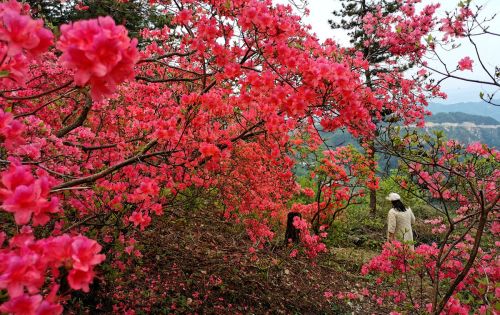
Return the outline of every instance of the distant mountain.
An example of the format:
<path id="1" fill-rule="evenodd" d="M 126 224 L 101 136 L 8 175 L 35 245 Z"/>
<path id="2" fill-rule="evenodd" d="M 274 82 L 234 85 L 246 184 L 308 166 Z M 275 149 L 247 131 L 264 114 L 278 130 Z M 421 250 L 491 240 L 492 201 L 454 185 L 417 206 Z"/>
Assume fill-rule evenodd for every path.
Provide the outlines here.
<path id="1" fill-rule="evenodd" d="M 469 123 L 477 125 L 484 125 L 488 126 L 489 125 L 493 126 L 500 125 L 499 121 L 491 117 L 478 115 L 474 115 L 461 112 L 451 112 L 447 113 L 443 112 L 438 113 L 426 118 L 426 122 L 437 123 L 437 124 L 444 123 L 464 124 Z"/>
<path id="2" fill-rule="evenodd" d="M 498 121 L 500 121 L 500 107 L 485 103 L 481 101 L 482 102 L 465 102 L 452 104 L 430 103 L 428 109 L 434 114 L 445 112 L 460 112 L 468 114 L 486 116 L 492 117 Z M 493 103 L 500 104 L 500 100 L 495 100 Z"/>
<path id="3" fill-rule="evenodd" d="M 451 139 L 455 139 L 462 143 L 467 144 L 478 141 L 486 144 L 491 147 L 500 148 L 500 122 L 494 118 L 486 116 L 469 114 L 461 112 L 440 112 L 426 118 L 426 123 L 424 130 L 430 132 L 433 130 L 443 130 L 447 138 Z M 334 147 L 342 145 L 352 144 L 357 145 L 357 140 L 347 132 L 343 131 L 338 131 L 333 133 L 319 131 L 323 138 L 328 145 Z"/>
<path id="4" fill-rule="evenodd" d="M 451 113 L 438 113 L 426 119 L 425 129 L 428 131 L 437 130 L 443 130 L 448 138 L 457 140 L 466 144 L 478 141 L 486 144 L 491 147 L 498 148 L 500 147 L 500 122 L 491 117 L 472 115 L 460 112 L 453 112 Z"/>
<path id="5" fill-rule="evenodd" d="M 493 148 L 500 148 L 500 122 L 492 117 L 479 115 L 469 114 L 462 112 L 439 112 L 426 118 L 426 123 L 423 129 L 428 132 L 435 130 L 443 130 L 448 139 L 455 139 L 462 143 L 467 144 L 478 141 L 484 143 Z M 334 148 L 340 146 L 351 144 L 359 148 L 359 145 L 356 139 L 346 131 L 326 132 L 320 130 L 319 132 L 327 145 Z M 381 168 L 388 164 L 389 169 L 397 167 L 397 160 L 393 158 L 389 159 L 381 157 L 379 161 Z M 295 168 L 296 175 L 301 176 L 307 174 L 304 165 L 298 164 Z M 318 125 L 318 130 L 322 127 Z"/>

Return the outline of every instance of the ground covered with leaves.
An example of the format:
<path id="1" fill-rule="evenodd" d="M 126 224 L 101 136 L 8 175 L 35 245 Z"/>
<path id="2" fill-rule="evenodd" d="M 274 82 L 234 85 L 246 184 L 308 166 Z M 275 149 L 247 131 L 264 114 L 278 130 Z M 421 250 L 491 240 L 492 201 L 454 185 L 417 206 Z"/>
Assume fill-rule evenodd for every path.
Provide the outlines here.
<path id="1" fill-rule="evenodd" d="M 293 247 L 283 245 L 283 231 L 277 231 L 276 241 L 254 252 L 248 249 L 253 246 L 243 226 L 226 220 L 217 211 L 199 210 L 180 210 L 155 222 L 154 227 L 145 232 L 137 241 L 136 248 L 140 250 L 142 257 L 130 256 L 130 266 L 118 266 L 104 272 L 107 276 L 96 281 L 90 295 L 73 296 L 73 311 L 96 313 L 128 312 L 132 314 L 331 314 L 389 314 L 392 305 L 379 305 L 373 296 L 379 288 L 371 286 L 360 273 L 361 266 L 377 253 L 372 242 L 347 247 L 329 246 L 329 251 L 311 260 L 305 256 L 289 257 Z M 371 234 L 368 227 L 365 233 Z"/>

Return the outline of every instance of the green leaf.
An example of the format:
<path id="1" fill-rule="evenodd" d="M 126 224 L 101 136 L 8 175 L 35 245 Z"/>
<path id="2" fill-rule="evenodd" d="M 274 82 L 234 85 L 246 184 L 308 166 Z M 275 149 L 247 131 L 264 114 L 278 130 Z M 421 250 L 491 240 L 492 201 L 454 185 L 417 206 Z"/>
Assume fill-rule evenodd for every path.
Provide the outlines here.
<path id="1" fill-rule="evenodd" d="M 8 70 L 1 70 L 0 73 L 0 78 L 8 77 L 10 73 Z"/>

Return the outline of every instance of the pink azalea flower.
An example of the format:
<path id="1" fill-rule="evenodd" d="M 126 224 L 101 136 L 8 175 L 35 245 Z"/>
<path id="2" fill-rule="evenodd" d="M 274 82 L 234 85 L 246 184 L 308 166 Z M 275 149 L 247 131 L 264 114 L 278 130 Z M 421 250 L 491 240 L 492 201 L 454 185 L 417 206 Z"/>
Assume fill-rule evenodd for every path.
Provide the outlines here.
<path id="1" fill-rule="evenodd" d="M 105 259 L 105 255 L 99 253 L 102 247 L 95 241 L 82 236 L 77 236 L 73 241 L 71 245 L 71 250 L 72 254 L 71 257 L 73 260 L 73 268 L 76 269 L 87 272 L 95 265 L 99 264 Z"/>
<path id="2" fill-rule="evenodd" d="M 0 200 L 7 198 L 11 193 L 17 187 L 21 185 L 29 185 L 34 182 L 34 178 L 30 171 L 29 167 L 21 165 L 18 161 L 12 161 L 8 169 L 1 174 L 1 178 L 2 188 L 0 188 Z"/>
<path id="3" fill-rule="evenodd" d="M 43 284 L 44 278 L 36 268 L 34 264 L 39 260 L 36 254 L 32 253 L 33 254 L 27 254 L 21 257 L 14 254 L 1 256 L 0 257 L 2 261 L 0 264 L 0 289 L 6 289 L 10 297 L 17 297 L 22 295 L 25 287 L 32 293 L 37 293 L 37 288 Z"/>
<path id="4" fill-rule="evenodd" d="M 134 211 L 130 217 L 129 216 L 129 221 L 134 223 L 134 226 L 140 226 L 142 231 L 145 227 L 147 227 L 151 221 L 151 217 L 147 214 L 143 214 L 142 212 L 138 211 Z"/>
<path id="5" fill-rule="evenodd" d="M 11 149 L 17 144 L 23 144 L 24 142 L 21 136 L 24 129 L 24 125 L 19 121 L 14 119 L 12 114 L 4 111 L 0 108 L 0 134 L 4 140 L 5 145 L 7 149 Z"/>
<path id="6" fill-rule="evenodd" d="M 192 18 L 192 11 L 188 9 L 184 9 L 179 12 L 175 18 L 174 21 L 179 24 L 188 24 L 189 22 Z"/>
<path id="7" fill-rule="evenodd" d="M 79 270 L 75 269 L 72 269 L 69 273 L 68 277 L 67 277 L 70 287 L 75 290 L 80 290 L 80 289 L 85 292 L 89 292 L 89 285 L 92 281 L 94 276 L 94 272 L 92 270 L 86 271 Z"/>
<path id="8" fill-rule="evenodd" d="M 463 58 L 458 62 L 458 69 L 462 71 L 467 70 L 473 71 L 472 70 L 472 68 L 473 60 L 469 57 L 468 56 Z"/>
<path id="9" fill-rule="evenodd" d="M 51 32 L 43 27 L 43 19 L 34 20 L 29 16 L 21 14 L 21 6 L 10 5 L 6 6 L 4 3 L 0 12 L 0 16 L 3 26 L 0 30 L 0 40 L 8 43 L 8 47 L 7 56 L 14 56 L 20 54 L 24 50 L 33 55 L 37 55 L 47 50 L 50 45 L 52 45 L 53 36 Z"/>
<path id="10" fill-rule="evenodd" d="M 80 86 L 90 85 L 92 98 L 97 101 L 113 93 L 117 85 L 128 79 L 132 78 L 134 74 L 133 67 L 138 60 L 137 39 L 130 40 L 128 33 L 124 26 L 117 26 L 111 17 L 100 17 L 96 19 L 80 21 L 61 26 L 61 36 L 57 46 L 63 53 L 60 59 L 63 65 L 75 71 L 74 79 L 76 84 Z"/>
<path id="11" fill-rule="evenodd" d="M 42 300 L 42 296 L 40 295 L 30 296 L 26 294 L 19 296 L 10 300 L 6 302 L 0 306 L 0 312 L 4 313 L 13 314 L 34 314 L 39 306 Z"/>
<path id="12" fill-rule="evenodd" d="M 18 185 L 3 202 L 2 206 L 6 211 L 14 214 L 16 224 L 20 225 L 27 224 L 30 220 L 32 214 L 34 213 L 33 225 L 43 225 L 47 223 L 49 219 L 47 213 L 55 213 L 59 211 L 58 206 L 58 198 L 53 198 L 50 202 L 44 197 L 48 195 L 48 186 L 47 179 L 44 177 L 37 180 L 31 185 Z"/>
<path id="13" fill-rule="evenodd" d="M 53 261 L 65 261 L 71 257 L 71 244 L 73 240 L 69 235 L 65 234 L 60 236 L 48 239 L 45 243 L 44 250 L 44 256 Z"/>
<path id="14" fill-rule="evenodd" d="M 200 146 L 200 152 L 203 157 L 217 157 L 219 154 L 220 156 L 220 149 L 215 145 L 211 143 L 202 143 Z"/>

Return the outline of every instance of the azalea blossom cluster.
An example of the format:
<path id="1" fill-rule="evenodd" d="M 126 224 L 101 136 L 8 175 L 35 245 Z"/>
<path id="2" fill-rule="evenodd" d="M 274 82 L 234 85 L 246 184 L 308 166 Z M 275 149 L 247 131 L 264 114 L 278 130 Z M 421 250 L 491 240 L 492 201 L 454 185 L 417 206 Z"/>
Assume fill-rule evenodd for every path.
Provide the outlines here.
<path id="1" fill-rule="evenodd" d="M 0 109 L 0 133 L 1 137 L 0 138 L 3 141 L 3 145 L 9 150 L 14 149 L 16 145 L 24 144 L 24 140 L 22 134 L 24 129 L 24 125 L 20 122 L 14 118 L 12 114 L 8 112 L 4 112 L 4 110 Z"/>
<path id="2" fill-rule="evenodd" d="M 457 37 L 461 37 L 465 35 L 467 28 L 467 21 L 476 14 L 470 9 L 471 1 L 469 1 L 459 6 L 458 10 L 452 11 L 454 12 L 447 13 L 447 17 L 441 19 L 440 23 L 441 25 L 439 29 L 444 33 L 443 40 L 447 42 L 450 38 Z"/>
<path id="3" fill-rule="evenodd" d="M 44 28 L 42 19 L 33 20 L 29 14 L 29 5 L 24 5 L 14 0 L 0 3 L 0 89 L 3 90 L 16 87 L 25 83 L 30 62 L 30 59 L 39 57 L 41 53 L 45 52 L 53 42 L 53 34 L 48 29 Z"/>
<path id="4" fill-rule="evenodd" d="M 77 290 L 89 291 L 89 285 L 95 276 L 94 267 L 103 261 L 105 256 L 99 253 L 102 247 L 94 241 L 82 236 L 71 236 L 67 234 L 59 236 L 36 240 L 32 230 L 28 226 L 24 226 L 19 233 L 10 239 L 8 247 L 2 246 L 0 250 L 0 289 L 6 289 L 9 297 L 7 301 L 0 306 L 2 312 L 17 314 L 61 314 L 63 309 L 58 298 L 60 284 L 55 280 L 62 275 L 58 269 L 63 266 L 67 271 L 67 282 L 72 289 Z M 45 297 L 40 294 L 42 288 L 46 285 L 49 280 L 49 293 Z M 0 240 L 3 245 L 6 235 L 3 231 Z"/>
<path id="5" fill-rule="evenodd" d="M 376 12 L 367 14 L 363 19 L 365 32 L 369 35 L 372 35 L 373 39 L 377 38 L 381 39 L 381 45 L 388 48 L 392 54 L 401 56 L 406 55 L 413 59 L 417 59 L 423 56 L 427 48 L 424 42 L 425 38 L 434 27 L 436 23 L 434 15 L 440 4 L 428 4 L 419 11 L 415 8 L 423 1 L 419 0 L 407 0 L 405 1 L 400 1 L 400 6 L 398 13 L 383 15 L 381 6 Z M 370 42 L 364 44 L 368 46 Z"/>
<path id="6" fill-rule="evenodd" d="M 21 165 L 19 161 L 12 160 L 8 169 L 1 174 L 2 178 L 2 187 L 0 190 L 0 198 L 1 206 L 4 210 L 13 214 L 16 224 L 21 226 L 29 223 L 33 215 L 33 226 L 44 225 L 50 220 L 49 214 L 60 212 L 58 198 L 54 196 L 50 201 L 48 198 L 50 187 L 48 176 L 40 176 L 37 180 L 32 176 L 30 167 Z"/>
<path id="7" fill-rule="evenodd" d="M 436 271 L 437 259 L 440 250 L 435 242 L 431 245 L 423 244 L 416 247 L 414 252 L 397 241 L 385 244 L 381 253 L 362 267 L 362 273 L 366 275 L 370 274 L 376 277 L 377 284 L 386 283 L 396 289 L 383 292 L 378 296 L 382 301 L 390 299 L 402 309 L 418 309 L 432 314 L 433 309 L 432 300 L 423 299 L 419 291 L 420 284 L 429 283 L 444 286 L 451 280 L 455 279 L 461 272 L 473 246 L 470 239 L 454 248 L 446 244 L 445 251 L 450 250 L 449 256 L 440 266 L 437 274 L 438 278 L 434 277 Z M 494 311 L 494 304 L 485 304 L 484 301 L 494 301 L 499 299 L 498 290 L 494 289 L 494 284 L 500 280 L 498 270 L 496 249 L 492 248 L 487 251 L 482 251 L 464 281 L 458 287 L 456 292 L 447 302 L 443 310 L 447 314 L 468 314 L 472 311 L 482 314 L 487 314 Z M 410 278 L 413 285 L 406 286 Z"/>
<path id="8" fill-rule="evenodd" d="M 71 24 L 61 26 L 61 36 L 56 45 L 63 53 L 60 59 L 63 66 L 75 72 L 74 81 L 79 86 L 90 85 L 92 98 L 98 100 L 113 93 L 116 89 L 117 84 L 133 77 L 133 68 L 139 57 L 137 49 L 137 39 L 130 39 L 124 26 L 117 26 L 111 17 L 98 17 L 100 18 L 84 21 L 78 21 Z"/>
<path id="9" fill-rule="evenodd" d="M 327 251 L 326 245 L 322 242 L 322 238 L 327 238 L 327 233 L 322 231 L 319 235 L 314 234 L 310 232 L 310 227 L 308 222 L 297 216 L 295 216 L 293 220 L 293 225 L 296 229 L 300 231 L 300 238 L 303 245 L 306 251 L 306 255 L 310 258 L 314 258 L 319 254 Z M 295 257 L 296 253 L 294 252 L 290 257 Z"/>

